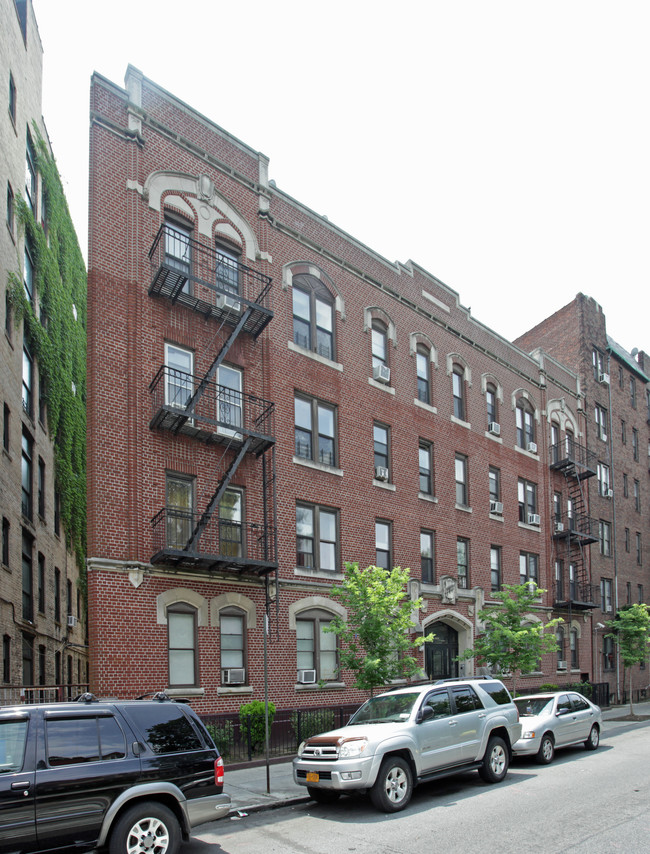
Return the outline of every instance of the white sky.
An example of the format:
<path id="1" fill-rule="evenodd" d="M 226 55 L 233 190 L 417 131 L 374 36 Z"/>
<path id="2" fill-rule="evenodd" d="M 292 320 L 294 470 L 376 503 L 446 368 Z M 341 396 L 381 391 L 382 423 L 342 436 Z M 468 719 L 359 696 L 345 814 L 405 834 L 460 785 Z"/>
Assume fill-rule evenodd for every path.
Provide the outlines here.
<path id="1" fill-rule="evenodd" d="M 476 318 L 511 340 L 584 291 L 603 305 L 610 334 L 625 347 L 650 350 L 648 245 L 650 188 L 650 4 L 645 0 L 402 0 L 330 0 L 324 3 L 284 0 L 33 0 L 45 54 L 43 112 L 84 253 L 87 239 L 88 90 L 93 69 L 123 87 L 128 62 L 243 141 L 270 157 L 270 176 L 284 190 L 390 260 L 414 260 L 459 293 Z"/>

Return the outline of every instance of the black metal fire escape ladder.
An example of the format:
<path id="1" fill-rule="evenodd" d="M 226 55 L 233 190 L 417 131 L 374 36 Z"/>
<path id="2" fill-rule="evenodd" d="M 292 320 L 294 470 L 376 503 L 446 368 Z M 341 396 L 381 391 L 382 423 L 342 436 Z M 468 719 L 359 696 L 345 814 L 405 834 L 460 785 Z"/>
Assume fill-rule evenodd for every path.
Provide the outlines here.
<path id="1" fill-rule="evenodd" d="M 574 563 L 576 588 L 580 592 L 588 590 L 589 580 L 586 568 L 586 563 L 582 533 L 590 533 L 591 521 L 586 510 L 586 505 L 583 487 L 583 481 L 577 469 L 572 473 L 565 469 L 564 474 L 567 487 L 567 492 L 571 501 L 573 516 L 576 527 L 576 534 L 572 529 L 571 520 L 569 520 L 569 533 L 567 539 L 567 552 L 569 563 Z M 584 531 L 583 526 L 588 526 Z"/>

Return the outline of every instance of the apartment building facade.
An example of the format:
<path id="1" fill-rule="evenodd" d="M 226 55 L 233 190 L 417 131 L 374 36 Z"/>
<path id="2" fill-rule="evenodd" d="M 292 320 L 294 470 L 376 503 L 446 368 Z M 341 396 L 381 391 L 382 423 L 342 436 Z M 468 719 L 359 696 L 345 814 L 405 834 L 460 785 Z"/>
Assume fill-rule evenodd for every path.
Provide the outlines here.
<path id="1" fill-rule="evenodd" d="M 644 550 L 650 539 L 650 357 L 635 347 L 629 352 L 607 334 L 606 317 L 601 307 L 591 298 L 580 293 L 572 301 L 519 338 L 516 343 L 523 348 L 542 347 L 578 374 L 585 404 L 587 445 L 596 455 L 597 476 L 585 482 L 597 544 L 592 550 L 592 579 L 599 589 L 593 627 L 594 647 L 594 679 L 609 683 L 611 693 L 618 697 L 627 687 L 627 678 L 607 626 L 619 608 L 636 602 L 647 603 L 650 583 L 649 565 Z M 646 665 L 633 668 L 633 686 L 646 689 L 650 681 Z"/>
<path id="2" fill-rule="evenodd" d="M 2 291 L 3 333 L 0 337 L 0 350 L 3 442 L 0 463 L 0 488 L 2 511 L 2 558 L 0 572 L 0 633 L 2 637 L 2 672 L 0 702 L 49 698 L 76 693 L 87 681 L 84 590 L 79 578 L 84 559 L 70 538 L 61 504 L 75 472 L 84 477 L 71 462 L 69 438 L 55 412 L 63 408 L 81 424 L 76 450 L 83 435 L 84 405 L 78 398 L 74 402 L 70 386 L 61 393 L 55 376 L 47 387 L 48 372 L 76 380 L 80 396 L 84 391 L 84 331 L 65 342 L 55 340 L 62 327 L 61 313 L 69 313 L 70 325 L 78 322 L 72 317 L 73 299 L 78 307 L 79 325 L 85 308 L 85 280 L 81 256 L 74 237 L 68 249 L 63 247 L 62 221 L 71 228 L 66 208 L 60 220 L 51 218 L 62 197 L 53 166 L 41 111 L 42 49 L 31 0 L 0 0 L 2 105 L 0 123 L 3 217 L 5 225 L 0 229 L 0 279 Z M 64 257 L 70 275 L 76 263 L 78 292 L 73 298 L 69 284 L 61 279 L 58 264 Z M 45 281 L 45 266 L 57 281 L 54 292 Z M 61 375 L 56 366 L 63 354 L 69 365 Z M 47 181 L 40 169 L 45 162 L 51 167 Z M 73 338 L 83 358 L 74 361 Z M 71 478 L 61 478 L 61 463 L 70 472 Z"/>
<path id="3" fill-rule="evenodd" d="M 88 407 L 88 566 L 91 684 L 98 692 L 125 695 L 162 688 L 190 699 L 201 712 L 236 711 L 243 701 L 263 698 L 265 655 L 268 663 L 270 697 L 281 709 L 358 701 L 352 674 L 339 670 L 335 636 L 324 630 L 335 614 L 345 615 L 331 588 L 341 580 L 344 561 L 411 568 L 410 597 L 424 597 L 415 632 L 436 635 L 422 650 L 422 673 L 432 678 L 472 673 L 475 665 L 455 661 L 482 628 L 477 612 L 503 585 L 533 580 L 546 590 L 530 620 L 543 622 L 561 612 L 565 620 L 562 653 L 545 656 L 528 684 L 592 677 L 593 586 L 590 571 L 591 531 L 557 530 L 552 495 L 570 488 L 582 495 L 584 481 L 597 474 L 585 447 L 586 417 L 577 374 L 540 349 L 531 356 L 475 320 L 451 289 L 414 263 L 391 263 L 283 192 L 269 178 L 268 159 L 129 66 L 124 89 L 95 73 L 91 85 Z M 573 561 L 565 601 L 552 599 L 556 552 L 568 539 Z"/>

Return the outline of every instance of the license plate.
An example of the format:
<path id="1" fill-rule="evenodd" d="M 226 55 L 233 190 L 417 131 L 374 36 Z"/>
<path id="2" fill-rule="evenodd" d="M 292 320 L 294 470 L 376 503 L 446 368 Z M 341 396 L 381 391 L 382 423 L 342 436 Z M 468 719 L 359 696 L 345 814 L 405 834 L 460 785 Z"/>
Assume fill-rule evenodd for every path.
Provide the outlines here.
<path id="1" fill-rule="evenodd" d="M 306 775 L 306 781 L 314 783 L 315 782 L 319 782 L 319 773 L 315 772 L 307 772 Z"/>

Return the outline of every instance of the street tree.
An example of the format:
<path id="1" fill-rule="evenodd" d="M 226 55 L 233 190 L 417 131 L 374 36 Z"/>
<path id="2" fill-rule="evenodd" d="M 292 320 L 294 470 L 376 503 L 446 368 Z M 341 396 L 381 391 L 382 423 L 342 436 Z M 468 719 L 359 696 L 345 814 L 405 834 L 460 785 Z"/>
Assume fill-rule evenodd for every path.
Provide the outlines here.
<path id="1" fill-rule="evenodd" d="M 545 592 L 532 581 L 518 585 L 503 585 L 503 589 L 492 593 L 492 598 L 497 601 L 481 609 L 478 614 L 479 619 L 485 626 L 484 631 L 476 637 L 474 647 L 465 651 L 457 660 L 475 659 L 479 664 L 494 668 L 503 674 L 509 673 L 512 678 L 513 696 L 515 692 L 517 675 L 535 670 L 543 654 L 556 651 L 558 647 L 554 628 L 563 621 L 560 617 L 543 622 L 530 618 L 538 609 L 540 596 Z"/>
<path id="2" fill-rule="evenodd" d="M 635 603 L 621 608 L 614 619 L 609 621 L 607 627 L 612 630 L 606 637 L 612 638 L 617 645 L 624 665 L 628 672 L 630 707 L 630 715 L 634 715 L 632 688 L 632 669 L 635 664 L 641 664 L 647 660 L 650 650 L 650 607 L 642 603 Z"/>
<path id="3" fill-rule="evenodd" d="M 331 588 L 331 595 L 347 609 L 347 620 L 335 616 L 326 631 L 335 632 L 340 640 L 340 668 L 352 670 L 355 675 L 355 687 L 373 693 L 376 688 L 384 686 L 394 679 L 413 677 L 421 672 L 421 666 L 414 654 L 425 640 L 430 640 L 433 636 L 414 638 L 411 631 L 416 627 L 411 616 L 421 607 L 422 599 L 411 600 L 408 595 L 409 568 L 395 567 L 391 571 L 373 565 L 361 570 L 357 562 L 345 562 L 343 582 Z"/>

